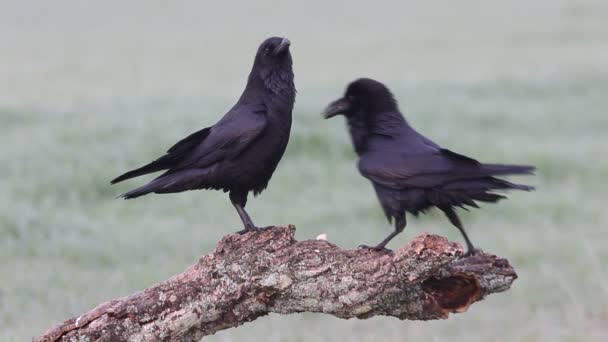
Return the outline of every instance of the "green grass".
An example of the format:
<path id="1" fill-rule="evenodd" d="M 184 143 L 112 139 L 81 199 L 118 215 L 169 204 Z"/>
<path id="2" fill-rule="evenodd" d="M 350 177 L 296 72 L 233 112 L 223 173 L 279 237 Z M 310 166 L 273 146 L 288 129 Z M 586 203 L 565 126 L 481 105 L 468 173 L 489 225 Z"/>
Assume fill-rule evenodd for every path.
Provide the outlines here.
<path id="1" fill-rule="evenodd" d="M 328 102 L 340 96 L 347 82 L 362 75 L 381 79 L 393 89 L 411 123 L 438 142 L 454 150 L 490 162 L 530 163 L 538 166 L 537 176 L 518 180 L 539 187 L 534 193 L 513 193 L 507 201 L 462 215 L 473 241 L 487 251 L 510 258 L 520 277 L 509 292 L 494 296 L 443 322 L 404 322 L 388 318 L 346 321 L 315 314 L 266 317 L 210 337 L 209 341 L 263 340 L 268 341 L 420 341 L 587 341 L 608 339 L 608 212 L 605 208 L 608 171 L 608 98 L 608 7 L 605 1 L 467 2 L 324 3 L 256 2 L 246 5 L 195 2 L 130 5 L 119 2 L 99 2 L 95 5 L 63 0 L 47 4 L 6 3 L 0 15 L 0 191 L 0 341 L 23 341 L 40 334 L 52 324 L 90 308 L 100 302 L 137 291 L 183 270 L 201 255 L 210 252 L 219 238 L 240 228 L 240 221 L 223 192 L 198 192 L 148 197 L 126 202 L 113 197 L 144 182 L 138 179 L 112 188 L 108 180 L 157 156 L 179 138 L 214 122 L 238 99 L 258 43 L 268 35 L 285 35 L 291 38 L 298 93 L 289 148 L 266 192 L 247 205 L 259 225 L 296 223 L 299 240 L 327 233 L 331 241 L 347 248 L 381 240 L 389 230 L 369 183 L 358 175 L 350 142 L 341 120 L 322 121 L 319 113 Z M 408 229 L 390 245 L 395 248 L 426 230 L 461 242 L 458 232 L 439 214 L 409 220 Z"/>

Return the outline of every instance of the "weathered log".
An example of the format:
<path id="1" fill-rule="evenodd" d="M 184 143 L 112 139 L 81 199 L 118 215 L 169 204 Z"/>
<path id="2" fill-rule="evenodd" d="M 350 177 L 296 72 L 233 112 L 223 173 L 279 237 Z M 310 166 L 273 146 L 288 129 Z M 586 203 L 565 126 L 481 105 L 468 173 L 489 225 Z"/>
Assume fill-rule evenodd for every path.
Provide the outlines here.
<path id="1" fill-rule="evenodd" d="M 237 326 L 272 312 L 282 314 L 301 312 L 321 312 L 343 318 L 365 318 L 381 315 L 413 320 L 446 319 L 451 312 L 463 312 L 474 302 L 480 300 L 488 294 L 507 290 L 517 276 L 507 260 L 485 253 L 462 259 L 462 247 L 442 237 L 426 234 L 417 237 L 405 246 L 390 254 L 365 250 L 344 250 L 324 240 L 309 240 L 297 242 L 294 238 L 295 226 L 270 228 L 241 235 L 228 235 L 221 240 L 213 253 L 203 257 L 185 271 L 159 284 L 129 296 L 104 303 L 89 312 L 68 320 L 50 329 L 36 341 L 196 341 L 217 331 Z"/>

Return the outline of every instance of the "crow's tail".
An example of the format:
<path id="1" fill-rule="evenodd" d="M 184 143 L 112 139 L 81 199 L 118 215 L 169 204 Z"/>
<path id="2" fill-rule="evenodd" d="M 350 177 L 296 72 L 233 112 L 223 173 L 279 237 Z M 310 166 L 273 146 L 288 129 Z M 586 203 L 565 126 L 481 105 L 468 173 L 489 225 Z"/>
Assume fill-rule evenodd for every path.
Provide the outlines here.
<path id="1" fill-rule="evenodd" d="M 142 186 L 119 196 L 121 198 L 130 199 L 142 196 L 151 193 L 171 193 L 180 192 L 188 190 L 208 188 L 213 188 L 209 182 L 208 174 L 209 170 L 203 169 L 191 169 L 189 170 L 184 170 L 168 173 L 168 172 L 161 175 L 157 178 Z"/>
<path id="2" fill-rule="evenodd" d="M 136 169 L 132 170 L 121 175 L 111 181 L 111 184 L 115 184 L 131 178 L 168 169 L 173 166 L 173 162 L 167 158 L 162 157 L 148 164 Z"/>
<path id="3" fill-rule="evenodd" d="M 142 186 L 127 192 L 117 197 L 127 199 L 131 199 L 139 197 L 150 193 L 159 192 L 169 192 L 165 190 L 170 187 L 174 181 L 169 178 L 160 177 L 160 178 L 155 179 L 148 183 Z"/>
<path id="4" fill-rule="evenodd" d="M 431 202 L 438 206 L 458 206 L 466 209 L 465 206 L 478 207 L 475 201 L 493 203 L 505 198 L 506 196 L 493 192 L 496 191 L 516 190 L 531 191 L 536 188 L 526 185 L 512 183 L 504 180 L 492 177 L 485 177 L 483 178 L 455 181 L 447 184 L 442 187 L 440 192 L 435 193 L 431 198 Z"/>
<path id="5" fill-rule="evenodd" d="M 514 174 L 512 175 L 523 174 L 521 175 L 529 174 L 533 174 L 536 169 L 534 166 L 526 165 L 522 165 L 488 164 L 481 164 L 481 170 L 484 174 L 489 175 L 509 175 Z"/>

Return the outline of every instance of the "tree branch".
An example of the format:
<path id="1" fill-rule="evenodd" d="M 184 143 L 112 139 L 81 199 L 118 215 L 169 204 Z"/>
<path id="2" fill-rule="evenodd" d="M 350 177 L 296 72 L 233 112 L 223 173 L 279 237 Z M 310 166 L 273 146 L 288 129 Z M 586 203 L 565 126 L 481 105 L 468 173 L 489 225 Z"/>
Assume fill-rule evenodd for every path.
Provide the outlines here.
<path id="1" fill-rule="evenodd" d="M 446 319 L 450 312 L 463 312 L 473 303 L 488 294 L 507 290 L 517 276 L 507 260 L 486 254 L 459 259 L 463 247 L 442 237 L 426 234 L 418 237 L 392 254 L 386 254 L 365 250 L 344 250 L 324 240 L 294 241 L 295 226 L 269 228 L 259 232 L 227 236 L 222 239 L 213 253 L 203 257 L 185 271 L 159 284 L 129 296 L 104 303 L 89 312 L 68 320 L 50 329 L 36 341 L 198 341 L 204 336 L 254 320 L 271 312 L 285 314 L 300 312 L 320 312 L 346 319 L 356 317 L 361 319 L 381 315 L 414 320 Z"/>

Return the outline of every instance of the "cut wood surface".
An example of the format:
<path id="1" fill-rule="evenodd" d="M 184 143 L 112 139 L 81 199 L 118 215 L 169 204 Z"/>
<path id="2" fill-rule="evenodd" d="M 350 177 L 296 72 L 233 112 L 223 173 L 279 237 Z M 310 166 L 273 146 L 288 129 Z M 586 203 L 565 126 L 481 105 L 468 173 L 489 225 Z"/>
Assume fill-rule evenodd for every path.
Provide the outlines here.
<path id="1" fill-rule="evenodd" d="M 92 310 L 53 327 L 34 341 L 196 341 L 217 331 L 238 326 L 270 313 L 286 314 L 304 312 L 319 312 L 346 319 L 355 317 L 363 319 L 375 316 L 392 316 L 400 319 L 419 320 L 446 319 L 450 313 L 466 311 L 469 306 L 489 294 L 508 290 L 517 275 L 507 260 L 487 253 L 461 258 L 463 251 L 461 246 L 442 237 L 428 234 L 421 235 L 391 254 L 362 249 L 346 250 L 324 240 L 295 241 L 295 226 L 284 227 L 270 227 L 260 231 L 225 236 L 218 244 L 214 252 L 201 258 L 182 273 L 140 292 L 101 304 Z"/>

